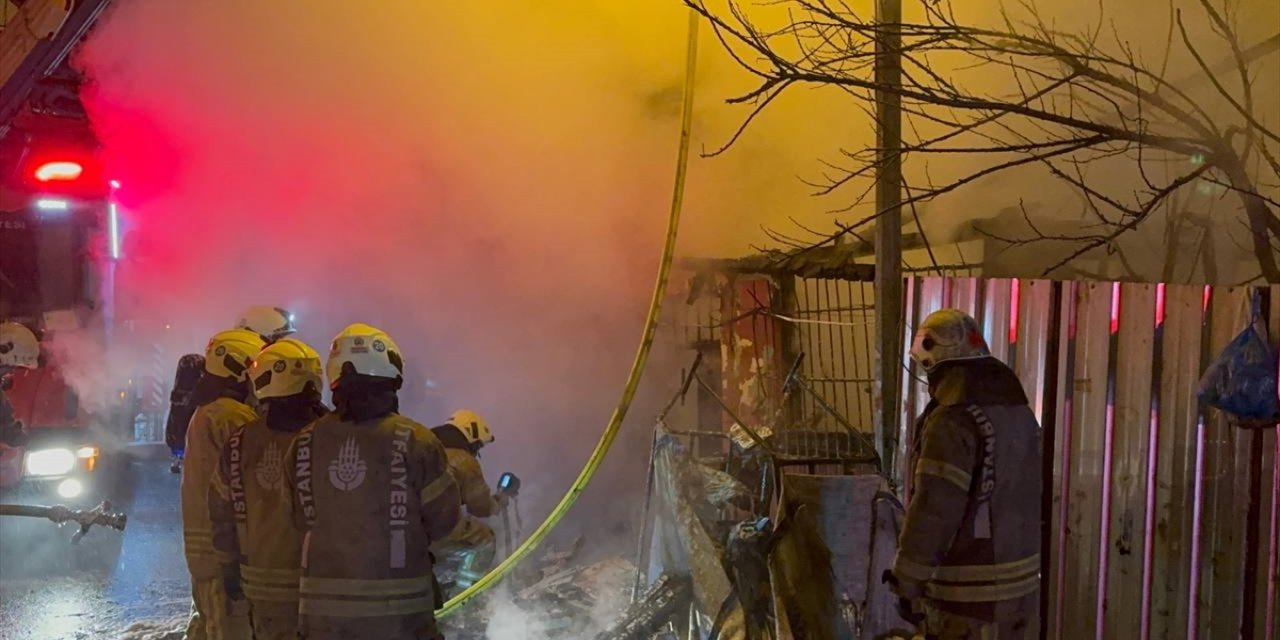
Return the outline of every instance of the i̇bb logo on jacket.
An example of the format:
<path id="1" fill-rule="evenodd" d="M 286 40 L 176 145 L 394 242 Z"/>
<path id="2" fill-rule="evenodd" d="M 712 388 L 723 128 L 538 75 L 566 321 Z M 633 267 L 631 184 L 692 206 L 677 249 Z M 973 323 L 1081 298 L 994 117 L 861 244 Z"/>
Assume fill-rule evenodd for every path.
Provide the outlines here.
<path id="1" fill-rule="evenodd" d="M 255 470 L 255 475 L 259 486 L 268 491 L 279 491 L 283 485 L 283 465 L 281 452 L 276 442 L 271 442 L 267 446 L 259 463 Z"/>
<path id="2" fill-rule="evenodd" d="M 331 461 L 328 468 L 330 482 L 337 489 L 344 492 L 353 490 L 359 487 L 365 479 L 367 469 L 367 465 L 359 456 L 359 450 L 354 437 L 350 437 L 341 448 L 337 459 Z"/>

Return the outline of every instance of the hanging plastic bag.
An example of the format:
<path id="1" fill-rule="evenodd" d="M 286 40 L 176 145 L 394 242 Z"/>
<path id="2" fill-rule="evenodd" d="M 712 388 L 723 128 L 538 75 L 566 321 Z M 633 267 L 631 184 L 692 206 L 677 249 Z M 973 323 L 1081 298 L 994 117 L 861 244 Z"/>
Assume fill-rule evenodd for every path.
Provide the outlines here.
<path id="1" fill-rule="evenodd" d="M 1234 339 L 1211 364 L 1200 381 L 1198 395 L 1199 402 L 1223 410 L 1237 426 L 1248 427 L 1272 426 L 1280 422 L 1280 400 L 1277 389 L 1277 351 L 1270 345 L 1261 312 L 1259 294 L 1254 295 L 1250 325 Z"/>

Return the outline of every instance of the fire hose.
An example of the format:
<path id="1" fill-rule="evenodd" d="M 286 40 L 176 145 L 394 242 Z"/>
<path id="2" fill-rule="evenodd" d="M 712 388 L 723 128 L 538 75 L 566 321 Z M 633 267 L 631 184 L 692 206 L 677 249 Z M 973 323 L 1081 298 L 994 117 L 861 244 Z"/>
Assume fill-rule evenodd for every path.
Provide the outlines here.
<path id="1" fill-rule="evenodd" d="M 104 526 L 121 531 L 125 529 L 127 522 L 127 515 L 111 511 L 110 502 L 103 502 L 92 510 L 86 511 L 73 510 L 63 505 L 48 506 L 0 504 L 0 516 L 15 516 L 47 519 L 59 525 L 69 522 L 77 524 L 80 528 L 70 541 L 75 545 L 94 526 Z"/>
<path id="2" fill-rule="evenodd" d="M 696 70 L 698 15 L 690 9 L 689 15 L 681 126 L 675 178 L 664 248 L 642 334 L 622 396 L 590 457 L 573 484 L 548 516 L 519 547 L 477 582 L 447 602 L 437 613 L 438 617 L 448 616 L 481 594 L 497 585 L 517 565 L 536 549 L 565 516 L 591 481 L 612 445 L 634 398 L 651 350 L 674 256 L 685 187 L 692 120 L 692 108 Z"/>

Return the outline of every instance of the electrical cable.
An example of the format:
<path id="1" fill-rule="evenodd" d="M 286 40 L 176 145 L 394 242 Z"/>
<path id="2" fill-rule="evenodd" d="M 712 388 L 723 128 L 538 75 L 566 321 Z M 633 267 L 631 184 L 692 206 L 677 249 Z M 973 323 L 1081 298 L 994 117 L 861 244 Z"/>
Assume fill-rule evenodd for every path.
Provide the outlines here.
<path id="1" fill-rule="evenodd" d="M 536 548 L 565 516 L 594 476 L 613 443 L 634 398 L 651 350 L 674 256 L 685 187 L 692 122 L 692 109 L 696 68 L 698 14 L 690 9 L 689 15 L 682 113 L 678 157 L 664 248 L 640 343 L 621 397 L 596 447 L 578 477 L 558 504 L 539 527 L 509 556 L 473 585 L 447 602 L 437 613 L 437 617 L 446 617 L 496 585 Z"/>

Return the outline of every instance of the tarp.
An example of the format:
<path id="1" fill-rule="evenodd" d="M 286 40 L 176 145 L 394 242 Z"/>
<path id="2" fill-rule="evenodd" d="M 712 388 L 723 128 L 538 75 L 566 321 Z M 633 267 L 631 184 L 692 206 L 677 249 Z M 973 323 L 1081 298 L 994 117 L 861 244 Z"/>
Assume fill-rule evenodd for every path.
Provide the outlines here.
<path id="1" fill-rule="evenodd" d="M 660 427 L 654 453 L 653 505 L 654 523 L 647 572 L 649 583 L 664 573 L 688 574 L 692 580 L 695 603 L 702 629 L 709 630 L 711 619 L 730 595 L 730 582 L 721 563 L 722 544 L 712 536 L 711 527 L 719 518 L 719 511 L 737 494 L 745 494 L 746 489 L 729 476 L 698 464 L 680 441 Z M 740 610 L 733 613 L 719 635 L 724 640 L 741 640 L 744 636 L 742 615 Z M 719 504 L 711 502 L 713 498 L 724 502 Z"/>
<path id="2" fill-rule="evenodd" d="M 896 599 L 879 578 L 892 565 L 902 510 L 879 475 L 817 475 L 785 474 L 771 521 L 776 528 L 768 564 L 778 640 L 869 640 L 894 629 L 909 628 L 895 613 Z M 727 474 L 698 463 L 680 441 L 660 427 L 654 451 L 653 505 L 654 523 L 646 572 L 651 583 L 664 573 L 688 574 L 692 579 L 694 599 L 703 635 L 733 589 L 722 559 L 730 523 L 748 517 L 732 506 L 749 499 L 750 489 Z M 737 605 L 719 635 L 726 640 L 741 640 L 746 637 L 742 608 Z"/>
<path id="3" fill-rule="evenodd" d="M 780 526 L 781 538 L 771 558 L 779 638 L 856 640 L 874 638 L 890 630 L 908 627 L 895 613 L 895 597 L 879 578 L 892 565 L 902 507 L 886 491 L 887 485 L 879 475 L 815 475 L 787 474 L 782 481 Z"/>

